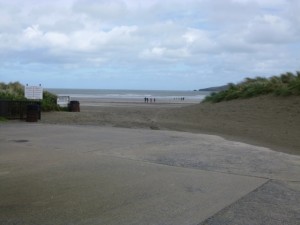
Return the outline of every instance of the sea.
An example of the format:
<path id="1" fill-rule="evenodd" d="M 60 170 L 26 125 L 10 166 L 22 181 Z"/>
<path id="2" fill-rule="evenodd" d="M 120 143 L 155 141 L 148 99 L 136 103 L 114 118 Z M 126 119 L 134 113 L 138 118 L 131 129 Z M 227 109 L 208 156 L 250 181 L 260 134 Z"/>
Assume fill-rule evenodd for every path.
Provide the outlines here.
<path id="1" fill-rule="evenodd" d="M 154 99 L 158 102 L 170 103 L 175 102 L 198 103 L 202 101 L 210 92 L 204 91 L 189 91 L 167 90 L 121 90 L 99 89 L 61 89 L 49 88 L 45 90 L 50 92 L 59 96 L 69 96 L 71 100 L 87 100 L 109 102 L 142 102 L 146 98 L 154 100 Z"/>

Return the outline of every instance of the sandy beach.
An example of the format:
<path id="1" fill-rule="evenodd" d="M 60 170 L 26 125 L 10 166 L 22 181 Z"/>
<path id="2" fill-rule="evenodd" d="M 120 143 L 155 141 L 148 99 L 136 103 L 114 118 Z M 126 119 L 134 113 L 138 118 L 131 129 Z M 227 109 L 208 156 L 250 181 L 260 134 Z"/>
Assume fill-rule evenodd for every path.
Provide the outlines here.
<path id="1" fill-rule="evenodd" d="M 94 99 L 80 99 L 81 109 L 80 113 L 68 112 L 53 112 L 43 113 L 41 123 L 60 124 L 73 124 L 103 126 L 130 128 L 139 128 L 159 130 L 172 130 L 197 133 L 212 134 L 218 135 L 226 138 L 232 140 L 270 148 L 270 149 L 296 155 L 300 155 L 300 97 L 288 97 L 288 98 L 268 96 L 257 97 L 257 98 L 238 100 L 213 104 L 209 103 L 195 104 L 197 103 L 179 101 L 171 102 L 158 102 L 154 104 L 146 104 L 142 102 L 122 102 L 98 101 Z"/>

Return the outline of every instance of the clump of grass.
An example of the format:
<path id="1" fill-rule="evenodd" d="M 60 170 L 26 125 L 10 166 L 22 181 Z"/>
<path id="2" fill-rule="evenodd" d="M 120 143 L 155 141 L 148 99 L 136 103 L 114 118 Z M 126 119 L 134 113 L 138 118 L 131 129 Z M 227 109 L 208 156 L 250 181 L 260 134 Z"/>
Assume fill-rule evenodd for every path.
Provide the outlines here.
<path id="1" fill-rule="evenodd" d="M 18 82 L 13 82 L 6 84 L 4 83 L 0 83 L 0 99 L 5 100 L 26 100 L 25 96 L 24 95 L 24 86 Z M 57 111 L 62 110 L 57 104 L 57 96 L 47 91 L 43 91 L 43 99 L 41 102 L 41 107 L 42 111 Z"/>
<path id="2" fill-rule="evenodd" d="M 212 102 L 214 103 L 223 101 L 227 101 L 235 99 L 249 98 L 269 94 L 273 94 L 277 96 L 281 96 L 300 95 L 300 72 L 296 72 L 296 74 L 289 72 L 278 76 L 273 76 L 269 78 L 260 77 L 252 78 L 246 78 L 243 82 L 236 84 L 230 83 L 227 89 L 223 91 L 217 93 L 213 93 L 205 98 L 203 102 Z"/>

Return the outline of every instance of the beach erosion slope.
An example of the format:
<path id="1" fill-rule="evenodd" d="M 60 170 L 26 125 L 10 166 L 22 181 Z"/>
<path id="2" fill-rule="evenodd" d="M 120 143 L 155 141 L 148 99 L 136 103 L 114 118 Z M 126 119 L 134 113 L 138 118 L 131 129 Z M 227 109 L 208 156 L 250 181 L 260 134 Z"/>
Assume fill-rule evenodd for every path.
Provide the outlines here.
<path id="1" fill-rule="evenodd" d="M 292 154 L 300 155 L 300 96 L 287 97 L 261 96 L 249 99 L 240 99 L 231 101 L 216 103 L 184 104 L 166 104 L 122 103 L 100 103 L 95 106 L 90 106 L 85 100 L 81 100 L 82 105 L 80 113 L 65 112 L 51 112 L 43 114 L 41 122 L 43 123 L 88 125 L 99 126 L 106 126 L 132 128 L 139 128 L 163 130 L 173 130 L 187 132 L 211 134 L 221 136 L 231 140 L 238 141 L 260 146 L 267 147 L 274 150 Z"/>

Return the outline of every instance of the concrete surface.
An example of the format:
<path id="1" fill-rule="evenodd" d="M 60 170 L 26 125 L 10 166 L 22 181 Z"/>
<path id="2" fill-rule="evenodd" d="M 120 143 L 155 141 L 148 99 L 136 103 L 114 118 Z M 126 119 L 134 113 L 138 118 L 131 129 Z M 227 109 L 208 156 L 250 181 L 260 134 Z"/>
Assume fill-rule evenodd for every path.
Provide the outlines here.
<path id="1" fill-rule="evenodd" d="M 267 224 L 278 225 L 295 225 L 300 224 L 300 214 L 299 210 L 300 198 L 299 191 L 300 193 L 300 184 L 293 182 L 288 183 L 279 181 L 270 180 L 270 181 L 228 207 L 225 208 L 218 213 L 204 221 L 201 225 L 231 225 L 258 224 L 263 225 Z"/>
<path id="2" fill-rule="evenodd" d="M 268 149 L 225 140 L 216 136 L 167 131 L 142 130 L 85 126 L 69 126 L 19 123 L 0 124 L 0 224 L 147 224 L 281 224 L 295 224 L 299 223 L 300 203 L 300 157 L 272 151 Z"/>

